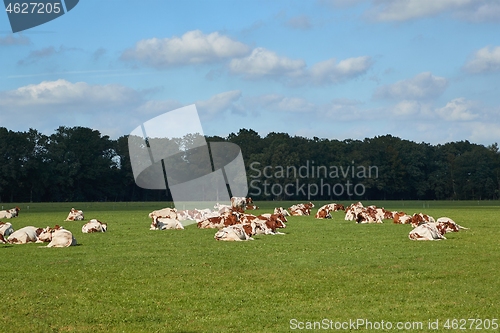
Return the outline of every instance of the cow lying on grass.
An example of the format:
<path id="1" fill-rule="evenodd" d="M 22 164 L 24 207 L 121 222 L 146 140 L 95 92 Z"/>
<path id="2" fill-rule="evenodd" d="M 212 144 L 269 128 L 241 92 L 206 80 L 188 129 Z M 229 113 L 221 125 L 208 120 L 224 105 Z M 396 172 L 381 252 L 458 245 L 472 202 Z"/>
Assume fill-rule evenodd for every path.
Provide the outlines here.
<path id="1" fill-rule="evenodd" d="M 253 238 L 249 236 L 245 230 L 244 225 L 240 224 L 235 224 L 237 225 L 233 225 L 226 227 L 225 227 L 215 233 L 217 234 L 214 235 L 214 239 L 218 240 L 227 241 L 241 241 L 254 240 Z"/>
<path id="2" fill-rule="evenodd" d="M 8 210 L 1 210 L 0 213 L 0 218 L 10 218 L 17 217 L 19 213 L 20 209 L 20 208 L 16 206 L 16 207 L 13 208 Z"/>
<path id="3" fill-rule="evenodd" d="M 43 229 L 43 231 L 39 234 L 38 238 L 39 242 L 50 242 L 46 247 L 50 248 L 51 247 L 65 247 L 74 246 L 78 243 L 71 232 L 58 225 L 57 225 L 52 228 L 48 227 Z"/>
<path id="4" fill-rule="evenodd" d="M 0 222 L 0 235 L 7 237 L 15 231 L 13 229 L 11 223 L 8 223 Z"/>
<path id="5" fill-rule="evenodd" d="M 415 227 L 409 234 L 409 238 L 412 240 L 437 240 L 446 239 L 444 235 L 449 232 L 457 232 L 461 229 L 469 229 L 458 225 L 451 219 L 447 217 L 443 217 L 433 222 L 429 222 L 423 223 Z"/>
<path id="6" fill-rule="evenodd" d="M 150 230 L 160 230 L 173 229 L 180 230 L 184 229 L 184 227 L 179 220 L 175 219 L 176 218 L 165 217 L 161 217 L 153 216 L 152 218 L 152 222 L 150 228 Z"/>
<path id="7" fill-rule="evenodd" d="M 82 210 L 78 210 L 72 207 L 68 215 L 68 216 L 65 221 L 83 221 L 84 219 L 84 215 Z"/>
<path id="8" fill-rule="evenodd" d="M 107 230 L 107 224 L 103 223 L 96 219 L 91 219 L 91 220 L 82 226 L 82 232 L 85 233 L 104 232 L 108 231 Z"/>
<path id="9" fill-rule="evenodd" d="M 295 205 L 293 205 L 288 209 L 291 215 L 294 216 L 299 216 L 310 215 L 311 210 L 314 206 L 315 205 L 311 202 L 304 204 L 300 203 Z"/>
<path id="10" fill-rule="evenodd" d="M 319 219 L 332 218 L 331 214 L 332 210 L 333 212 L 343 210 L 341 211 L 345 210 L 344 206 L 340 204 L 332 203 L 331 204 L 327 204 L 319 208 L 315 216 L 316 219 Z"/>
<path id="11" fill-rule="evenodd" d="M 37 228 L 33 226 L 27 226 L 13 232 L 7 239 L 7 242 L 11 244 L 25 244 L 31 242 L 36 242 L 39 240 L 38 236 L 42 233 L 43 229 L 41 228 Z"/>

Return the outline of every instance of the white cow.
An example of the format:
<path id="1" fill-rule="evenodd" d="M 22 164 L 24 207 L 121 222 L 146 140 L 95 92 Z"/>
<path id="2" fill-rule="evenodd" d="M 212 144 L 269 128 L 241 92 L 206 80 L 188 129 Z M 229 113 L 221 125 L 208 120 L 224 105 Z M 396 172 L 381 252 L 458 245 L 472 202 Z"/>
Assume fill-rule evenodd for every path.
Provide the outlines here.
<path id="1" fill-rule="evenodd" d="M 0 235 L 7 237 L 15 231 L 13 229 L 11 223 L 8 223 L 0 222 Z"/>
<path id="2" fill-rule="evenodd" d="M 434 223 L 425 223 L 416 227 L 411 231 L 410 232 L 408 237 L 412 240 L 437 240 L 446 239 L 443 234 L 437 227 Z"/>
<path id="3" fill-rule="evenodd" d="M 37 242 L 38 240 L 38 236 L 42 233 L 43 229 L 41 228 L 37 228 L 33 226 L 28 226 L 22 228 L 15 231 L 8 237 L 7 242 L 13 244 L 25 244 L 29 242 Z"/>
<path id="4" fill-rule="evenodd" d="M 280 213 L 284 215 L 285 216 L 290 216 L 290 214 L 287 210 L 282 207 L 276 207 L 278 208 L 274 208 L 274 214 L 280 214 Z"/>
<path id="5" fill-rule="evenodd" d="M 72 207 L 68 215 L 68 216 L 65 221 L 80 221 L 84 220 L 84 215 L 82 210 L 78 210 Z"/>
<path id="6" fill-rule="evenodd" d="M 50 242 L 46 247 L 50 248 L 51 247 L 65 247 L 74 246 L 78 243 L 70 231 L 63 228 L 57 225 L 53 228 L 48 227 L 43 229 L 42 233 L 40 233 L 39 237 L 39 241 L 44 242 Z"/>
<path id="7" fill-rule="evenodd" d="M 449 217 L 441 217 L 436 220 L 437 225 L 438 224 L 442 224 L 446 225 L 446 231 L 449 232 L 457 232 L 462 229 L 467 230 L 469 229 L 459 225 Z"/>
<path id="8" fill-rule="evenodd" d="M 16 207 L 13 208 L 8 210 L 1 210 L 0 213 L 0 218 L 10 218 L 17 217 L 19 213 L 20 209 L 20 208 L 16 206 Z"/>
<path id="9" fill-rule="evenodd" d="M 151 218 L 156 217 L 164 217 L 168 218 L 177 219 L 177 210 L 174 208 L 164 208 L 162 209 L 153 211 L 147 215 Z"/>
<path id="10" fill-rule="evenodd" d="M 159 217 L 153 216 L 152 221 L 150 228 L 150 230 L 160 230 L 173 229 L 180 230 L 184 229 L 184 227 L 180 221 L 176 219 L 167 217 Z"/>
<path id="11" fill-rule="evenodd" d="M 108 231 L 107 230 L 107 224 L 103 223 L 96 219 L 91 219 L 91 220 L 82 226 L 82 232 L 85 233 L 104 232 Z"/>
<path id="12" fill-rule="evenodd" d="M 248 235 L 247 234 L 244 229 L 243 225 L 239 224 L 235 224 L 237 225 L 232 225 L 224 228 L 216 232 L 215 236 L 214 234 L 214 239 L 218 240 L 227 241 L 241 241 L 254 240 L 253 238 Z"/>

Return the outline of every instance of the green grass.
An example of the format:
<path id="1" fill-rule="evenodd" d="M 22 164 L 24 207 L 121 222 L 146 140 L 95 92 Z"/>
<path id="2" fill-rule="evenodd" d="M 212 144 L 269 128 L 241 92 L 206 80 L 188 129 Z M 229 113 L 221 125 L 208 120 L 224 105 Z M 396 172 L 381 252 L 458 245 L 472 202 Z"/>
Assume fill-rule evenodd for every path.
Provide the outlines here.
<path id="1" fill-rule="evenodd" d="M 0 280 L 4 283 L 0 304 L 0 332 L 289 332 L 291 318 L 303 322 L 327 319 L 341 322 L 363 318 L 374 322 L 421 321 L 424 325 L 439 318 L 441 327 L 437 332 L 449 331 L 441 326 L 447 318 L 500 318 L 500 248 L 499 235 L 500 203 L 496 201 L 482 202 L 429 202 L 387 201 L 383 202 L 363 202 L 409 213 L 424 212 L 436 217 L 447 216 L 471 230 L 448 234 L 446 241 L 426 242 L 410 241 L 407 236 L 412 227 L 387 222 L 380 225 L 359 225 L 343 219 L 343 212 L 333 213 L 333 220 L 316 220 L 312 217 L 290 217 L 284 235 L 260 235 L 252 242 L 218 242 L 213 239 L 215 230 L 201 230 L 192 225 L 181 231 L 149 231 L 148 212 L 168 205 L 163 203 L 92 203 L 16 204 L 22 209 L 18 218 L 8 220 L 15 229 L 28 225 L 43 227 L 58 224 L 73 232 L 80 245 L 71 248 L 45 249 L 38 244 L 0 245 Z M 63 222 L 71 207 L 82 209 L 87 219 L 95 218 L 108 223 L 108 233 L 82 235 L 81 227 L 85 222 Z M 259 202 L 259 213 L 269 212 L 276 206 L 288 207 L 292 202 Z M 16 205 L 2 204 L 7 208 Z M 316 208 L 324 203 L 316 202 Z"/>

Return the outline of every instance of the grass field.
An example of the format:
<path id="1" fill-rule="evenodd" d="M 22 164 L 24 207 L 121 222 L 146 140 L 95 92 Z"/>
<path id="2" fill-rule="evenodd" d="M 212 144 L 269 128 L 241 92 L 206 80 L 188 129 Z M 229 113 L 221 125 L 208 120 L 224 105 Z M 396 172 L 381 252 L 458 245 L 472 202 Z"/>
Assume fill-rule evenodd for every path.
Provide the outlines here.
<path id="1" fill-rule="evenodd" d="M 493 319 L 500 319 L 500 202 L 427 202 L 388 201 L 363 203 L 411 213 L 423 212 L 436 217 L 446 216 L 471 229 L 446 235 L 447 240 L 421 242 L 408 240 L 409 225 L 380 224 L 360 225 L 344 220 L 343 212 L 333 213 L 333 220 L 316 220 L 312 217 L 290 217 L 284 235 L 261 235 L 248 242 L 218 242 L 213 239 L 216 230 L 201 230 L 192 224 L 184 230 L 149 231 L 148 212 L 168 205 L 164 203 L 99 203 L 17 204 L 21 208 L 20 217 L 8 220 L 16 230 L 27 225 L 42 227 L 58 224 L 73 232 L 80 245 L 68 248 L 40 248 L 40 244 L 1 245 L 0 277 L 3 287 L 0 305 L 0 332 L 271 332 L 312 331 L 314 321 L 323 325 L 315 331 L 335 331 L 335 324 L 342 331 L 356 330 L 344 324 L 358 320 L 369 320 L 373 327 L 359 326 L 359 330 L 411 332 L 420 331 L 446 332 L 461 331 L 461 319 L 476 319 L 466 322 L 466 331 L 496 331 Z M 82 209 L 87 219 L 95 218 L 108 223 L 108 233 L 82 235 L 81 227 L 85 222 L 63 222 L 71 207 Z M 288 207 L 292 202 L 258 202 L 262 214 L 278 206 Z M 439 330 L 429 330 L 428 325 L 437 321 Z M 403 323 L 403 329 L 396 329 L 397 322 Z M 16 204 L 3 204 L 7 209 Z M 447 318 L 450 329 L 444 328 Z M 317 209 L 323 202 L 315 202 Z"/>

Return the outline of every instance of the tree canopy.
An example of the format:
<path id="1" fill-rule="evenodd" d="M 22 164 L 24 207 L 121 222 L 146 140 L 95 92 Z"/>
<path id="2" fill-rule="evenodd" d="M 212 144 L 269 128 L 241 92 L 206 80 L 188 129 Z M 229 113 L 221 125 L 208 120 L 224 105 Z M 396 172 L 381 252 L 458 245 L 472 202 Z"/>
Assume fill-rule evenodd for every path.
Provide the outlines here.
<path id="1" fill-rule="evenodd" d="M 422 142 L 418 143 L 387 135 L 359 140 L 335 140 L 294 136 L 284 133 L 270 133 L 263 138 L 252 129 L 242 129 L 237 133 L 232 133 L 225 137 L 206 137 L 207 142 L 222 141 L 235 143 L 240 146 L 245 164 L 249 186 L 249 195 L 258 200 L 290 200 L 403 199 L 440 200 L 445 199 L 466 200 L 500 199 L 500 154 L 497 142 L 486 146 L 463 141 L 434 145 Z M 144 190 L 134 183 L 128 147 L 128 135 L 114 140 L 96 130 L 83 127 L 60 127 L 51 135 L 47 136 L 34 129 L 24 132 L 15 132 L 0 126 L 0 202 L 80 201 L 127 201 L 170 200 L 168 190 Z M 343 184 L 344 188 L 347 181 L 352 186 L 362 186 L 363 192 L 358 195 L 345 191 L 319 191 L 313 196 L 300 190 L 301 185 L 312 190 Z M 179 143 L 188 146 L 192 138 L 179 138 Z"/>

